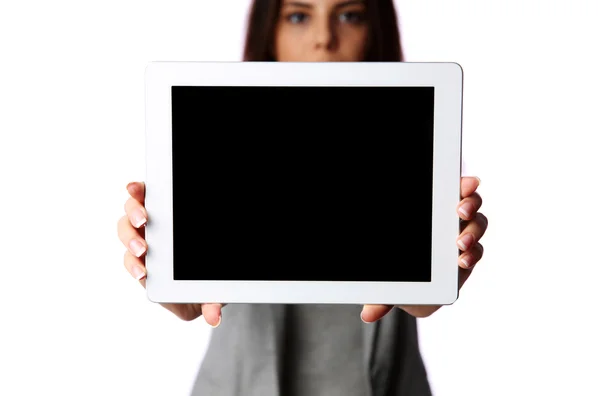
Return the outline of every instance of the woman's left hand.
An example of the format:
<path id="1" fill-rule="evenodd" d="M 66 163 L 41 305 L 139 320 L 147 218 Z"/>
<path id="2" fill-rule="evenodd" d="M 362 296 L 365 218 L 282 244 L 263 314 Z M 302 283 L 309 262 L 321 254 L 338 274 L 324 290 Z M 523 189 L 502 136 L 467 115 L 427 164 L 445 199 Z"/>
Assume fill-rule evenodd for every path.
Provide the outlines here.
<path id="1" fill-rule="evenodd" d="M 482 258 L 484 247 L 478 242 L 484 234 L 487 228 L 488 222 L 486 217 L 478 211 L 482 204 L 482 199 L 476 191 L 480 182 L 477 177 L 462 177 L 460 190 L 461 196 L 461 200 L 457 207 L 457 213 L 461 220 L 461 232 L 457 240 L 457 245 L 460 250 L 460 254 L 458 258 L 459 274 L 459 289 L 469 277 L 476 263 Z M 375 322 L 387 314 L 395 306 L 387 305 L 364 305 L 361 315 L 362 320 L 366 322 Z M 429 316 L 438 310 L 442 306 L 397 306 L 411 315 L 421 318 Z"/>

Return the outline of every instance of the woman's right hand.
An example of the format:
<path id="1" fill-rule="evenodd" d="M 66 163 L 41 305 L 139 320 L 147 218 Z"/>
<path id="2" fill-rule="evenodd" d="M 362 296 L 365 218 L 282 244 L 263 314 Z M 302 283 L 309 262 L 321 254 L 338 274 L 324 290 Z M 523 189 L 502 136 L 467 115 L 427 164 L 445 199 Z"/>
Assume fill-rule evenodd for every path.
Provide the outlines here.
<path id="1" fill-rule="evenodd" d="M 127 191 L 131 194 L 125 204 L 125 215 L 118 220 L 118 234 L 119 238 L 126 248 L 124 259 L 124 264 L 127 271 L 145 287 L 146 276 L 145 259 L 145 255 L 148 247 L 144 238 L 144 227 L 148 217 L 144 206 L 145 192 L 145 184 L 141 182 L 132 182 L 127 185 Z M 208 324 L 215 328 L 221 323 L 221 312 L 222 304 L 183 304 L 165 303 L 160 305 L 169 310 L 182 320 L 191 321 L 202 315 Z"/>

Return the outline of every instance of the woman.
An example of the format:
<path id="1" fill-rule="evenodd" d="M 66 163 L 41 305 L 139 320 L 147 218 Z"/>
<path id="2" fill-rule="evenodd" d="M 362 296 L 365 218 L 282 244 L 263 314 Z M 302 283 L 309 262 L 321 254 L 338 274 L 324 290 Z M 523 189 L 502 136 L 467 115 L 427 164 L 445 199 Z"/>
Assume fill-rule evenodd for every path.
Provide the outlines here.
<path id="1" fill-rule="evenodd" d="M 162 304 L 182 320 L 192 320 L 202 315 L 208 324 L 215 328 L 193 391 L 194 395 L 228 396 L 241 395 L 312 395 L 376 396 L 399 395 L 422 396 L 431 394 L 424 365 L 419 351 L 416 318 L 429 316 L 440 307 L 406 306 L 396 308 L 385 306 L 306 305 L 230 305 L 224 308 L 219 304 Z M 248 61 L 403 61 L 393 0 L 255 0 L 251 8 L 244 57 Z M 476 178 L 463 178 L 461 182 L 461 201 L 457 203 L 457 212 L 464 226 L 457 240 L 461 287 L 469 276 L 473 267 L 482 258 L 483 248 L 479 242 L 487 227 L 487 218 L 478 212 L 482 202 L 476 190 L 480 181 Z M 143 226 L 147 217 L 144 207 L 144 184 L 135 182 L 126 186 L 131 196 L 126 203 L 126 214 L 119 220 L 119 237 L 127 248 L 124 263 L 131 275 L 145 285 L 144 253 L 146 249 Z M 221 313 L 226 317 L 221 324 Z"/>

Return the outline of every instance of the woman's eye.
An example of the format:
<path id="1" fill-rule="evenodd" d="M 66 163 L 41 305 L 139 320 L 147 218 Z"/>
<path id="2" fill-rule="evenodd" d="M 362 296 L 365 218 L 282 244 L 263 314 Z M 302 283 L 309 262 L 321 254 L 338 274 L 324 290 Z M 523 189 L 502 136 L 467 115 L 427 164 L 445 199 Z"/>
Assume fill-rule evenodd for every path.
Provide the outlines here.
<path id="1" fill-rule="evenodd" d="M 364 21 L 364 16 L 362 13 L 354 12 L 347 12 L 339 15 L 341 16 L 339 16 L 341 22 L 348 23 L 359 23 L 363 21 Z"/>
<path id="2" fill-rule="evenodd" d="M 288 15 L 287 20 L 292 23 L 295 24 L 299 24 L 305 22 L 308 17 L 307 15 L 303 13 L 298 12 L 290 15 Z"/>

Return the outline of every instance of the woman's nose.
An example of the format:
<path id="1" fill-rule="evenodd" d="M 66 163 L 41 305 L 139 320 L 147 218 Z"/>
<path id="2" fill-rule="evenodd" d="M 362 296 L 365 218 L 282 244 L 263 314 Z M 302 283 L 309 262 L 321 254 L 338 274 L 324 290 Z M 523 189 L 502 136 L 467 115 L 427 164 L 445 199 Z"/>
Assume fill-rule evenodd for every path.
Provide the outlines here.
<path id="1" fill-rule="evenodd" d="M 326 20 L 314 25 L 316 25 L 315 30 L 314 40 L 316 49 L 330 51 L 334 50 L 337 44 L 336 41 L 336 36 L 333 24 L 330 20 Z"/>

